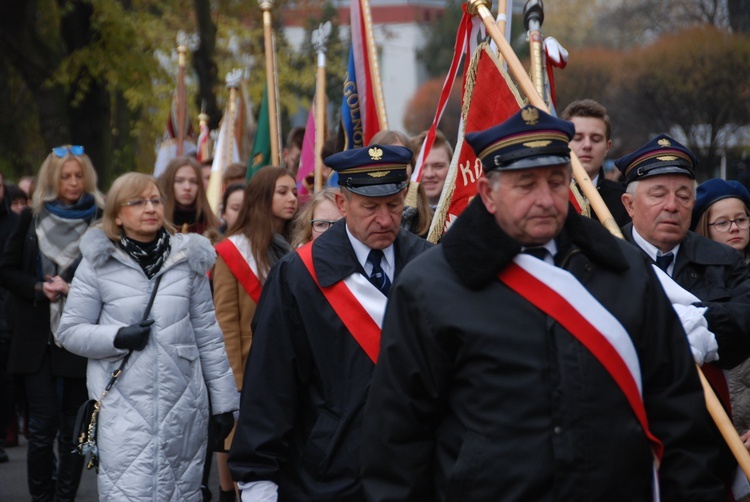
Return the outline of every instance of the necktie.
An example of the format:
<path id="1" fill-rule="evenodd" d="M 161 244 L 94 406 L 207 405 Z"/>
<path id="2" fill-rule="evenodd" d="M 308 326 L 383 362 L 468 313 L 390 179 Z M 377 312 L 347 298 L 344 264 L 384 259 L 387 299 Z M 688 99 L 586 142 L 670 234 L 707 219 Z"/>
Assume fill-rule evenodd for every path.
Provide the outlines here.
<path id="1" fill-rule="evenodd" d="M 387 296 L 391 283 L 387 275 L 380 264 L 383 257 L 383 251 L 376 249 L 370 250 L 367 261 L 372 264 L 372 272 L 369 277 L 370 282 L 376 287 L 385 295 Z"/>
<path id="2" fill-rule="evenodd" d="M 522 253 L 527 254 L 544 261 L 549 251 L 544 247 L 532 247 L 528 248 L 522 249 Z"/>
<path id="3" fill-rule="evenodd" d="M 667 270 L 674 258 L 674 253 L 670 252 L 656 257 L 656 262 L 657 266 L 665 272 L 667 272 Z"/>

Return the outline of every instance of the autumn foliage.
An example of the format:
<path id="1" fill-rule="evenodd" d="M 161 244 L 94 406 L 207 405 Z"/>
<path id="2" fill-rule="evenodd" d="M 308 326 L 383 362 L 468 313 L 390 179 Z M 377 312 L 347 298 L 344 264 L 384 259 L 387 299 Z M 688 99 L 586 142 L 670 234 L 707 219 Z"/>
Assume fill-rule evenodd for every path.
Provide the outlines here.
<path id="1" fill-rule="evenodd" d="M 404 113 L 403 123 L 407 134 L 416 135 L 430 127 L 432 123 L 444 82 L 443 77 L 429 80 L 420 86 L 408 103 Z M 445 111 L 440 123 L 439 128 L 454 147 L 457 138 L 461 109 L 461 103 L 462 77 L 459 77 L 454 86 Z"/>

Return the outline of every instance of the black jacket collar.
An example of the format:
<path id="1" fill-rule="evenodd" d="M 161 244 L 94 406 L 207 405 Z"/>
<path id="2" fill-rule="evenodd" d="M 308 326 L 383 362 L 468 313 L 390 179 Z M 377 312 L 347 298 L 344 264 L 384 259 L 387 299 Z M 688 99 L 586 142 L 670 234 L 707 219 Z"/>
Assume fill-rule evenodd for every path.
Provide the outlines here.
<path id="1" fill-rule="evenodd" d="M 441 242 L 448 262 L 466 286 L 472 289 L 480 289 L 496 278 L 497 274 L 521 251 L 521 244 L 510 237 L 499 227 L 494 218 L 487 210 L 479 197 L 476 197 L 453 225 L 443 238 Z M 599 223 L 579 215 L 570 206 L 562 233 L 556 239 L 558 246 L 558 256 L 567 254 L 575 247 L 579 248 L 588 258 L 607 268 L 622 271 L 629 267 L 614 237 Z"/>
<path id="2" fill-rule="evenodd" d="M 730 266 L 736 262 L 736 251 L 730 247 L 713 241 L 707 238 L 701 236 L 689 230 L 687 234 L 680 244 L 674 271 L 672 275 L 676 275 L 686 265 L 690 263 L 705 265 Z M 626 240 L 632 243 L 637 247 L 648 257 L 648 254 L 635 243 L 632 236 L 633 223 L 629 223 L 622 228 L 623 233 Z"/>
<path id="3" fill-rule="evenodd" d="M 321 287 L 328 287 L 342 280 L 356 272 L 364 273 L 348 238 L 345 219 L 342 218 L 327 231 L 313 242 L 312 254 L 316 274 Z M 394 244 L 395 264 L 395 277 L 412 256 L 431 245 L 422 239 L 411 234 L 404 229 L 400 229 Z"/>

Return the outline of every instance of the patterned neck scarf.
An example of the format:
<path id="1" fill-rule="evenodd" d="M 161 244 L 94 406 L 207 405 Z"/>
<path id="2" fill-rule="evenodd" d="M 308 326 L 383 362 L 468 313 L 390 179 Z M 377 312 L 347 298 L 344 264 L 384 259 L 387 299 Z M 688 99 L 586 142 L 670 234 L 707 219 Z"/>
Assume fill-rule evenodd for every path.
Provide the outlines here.
<path id="1" fill-rule="evenodd" d="M 163 265 L 169 255 L 171 249 L 169 240 L 170 236 L 168 232 L 162 227 L 153 241 L 145 243 L 134 240 L 124 235 L 122 235 L 118 244 L 143 270 L 146 275 L 149 279 L 153 278 Z"/>

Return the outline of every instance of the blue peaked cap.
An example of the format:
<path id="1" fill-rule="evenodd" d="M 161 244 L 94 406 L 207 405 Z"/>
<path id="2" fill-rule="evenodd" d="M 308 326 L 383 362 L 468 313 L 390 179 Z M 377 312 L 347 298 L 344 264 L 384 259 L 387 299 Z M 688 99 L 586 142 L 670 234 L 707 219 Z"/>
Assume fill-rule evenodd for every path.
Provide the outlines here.
<path id="1" fill-rule="evenodd" d="M 698 160 L 690 150 L 676 140 L 665 134 L 661 134 L 647 143 L 635 152 L 615 160 L 615 166 L 623 173 L 626 184 L 652 176 L 664 174 L 684 174 L 695 180 L 694 170 L 698 164 Z"/>
<path id="2" fill-rule="evenodd" d="M 512 170 L 566 164 L 570 161 L 570 150 L 568 144 L 576 132 L 573 123 L 553 116 L 529 104 L 500 124 L 485 130 L 466 134 L 465 138 L 481 161 L 485 172 L 496 170 Z"/>
<path id="3" fill-rule="evenodd" d="M 392 195 L 401 191 L 407 186 L 407 167 L 413 156 L 412 151 L 406 147 L 379 145 L 370 146 L 348 150 L 331 155 L 324 160 L 325 165 L 334 170 L 338 176 L 338 184 L 356 194 L 371 197 L 376 197 Z"/>

